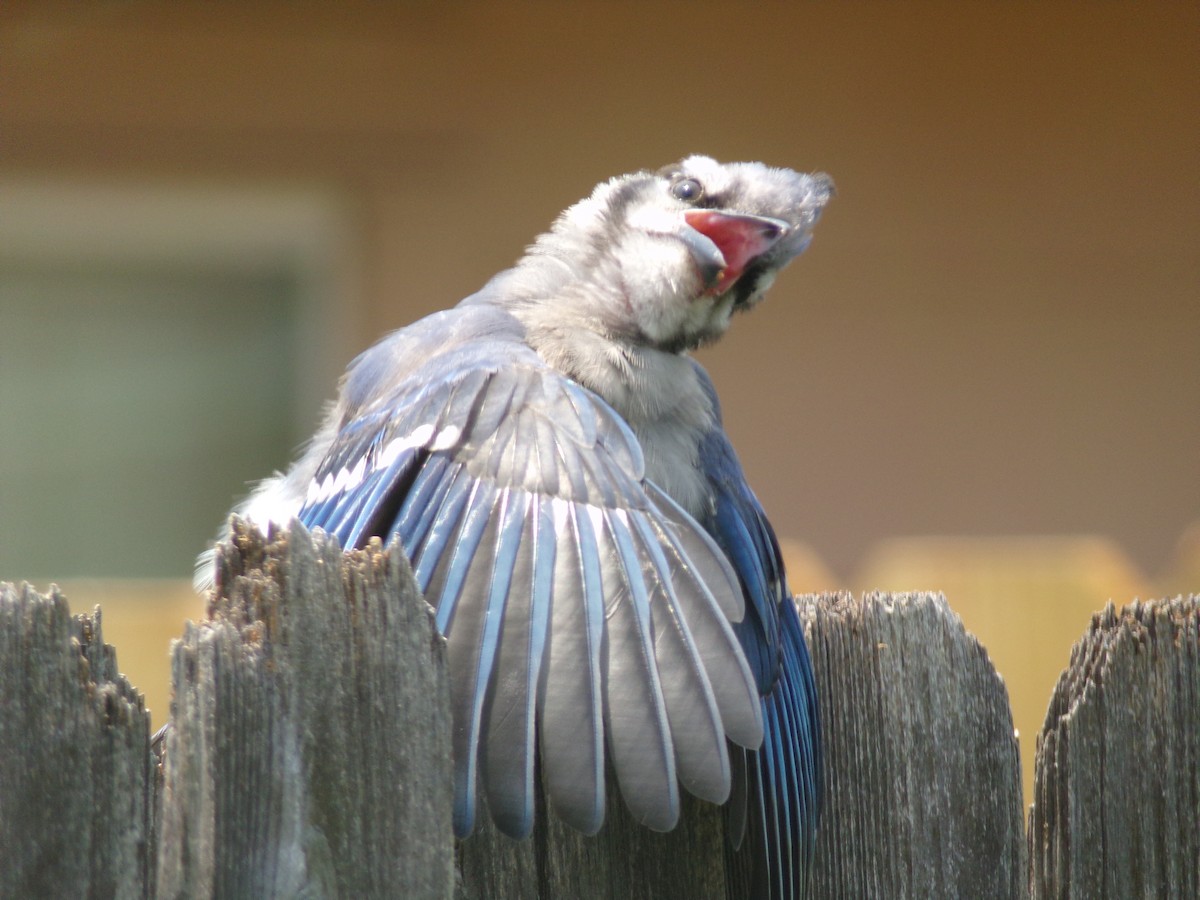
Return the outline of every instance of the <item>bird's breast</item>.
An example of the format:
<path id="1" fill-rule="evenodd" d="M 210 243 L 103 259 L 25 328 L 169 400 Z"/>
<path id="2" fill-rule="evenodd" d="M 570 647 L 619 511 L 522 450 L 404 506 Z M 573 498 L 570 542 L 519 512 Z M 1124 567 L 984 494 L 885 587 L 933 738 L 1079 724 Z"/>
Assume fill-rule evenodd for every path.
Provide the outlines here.
<path id="1" fill-rule="evenodd" d="M 646 476 L 695 517 L 704 513 L 708 498 L 707 480 L 699 464 L 700 441 L 714 422 L 715 411 L 691 361 L 683 356 L 640 348 L 635 351 L 624 350 L 622 365 L 611 370 L 607 389 L 601 393 L 631 427 L 637 436 L 645 458 Z"/>

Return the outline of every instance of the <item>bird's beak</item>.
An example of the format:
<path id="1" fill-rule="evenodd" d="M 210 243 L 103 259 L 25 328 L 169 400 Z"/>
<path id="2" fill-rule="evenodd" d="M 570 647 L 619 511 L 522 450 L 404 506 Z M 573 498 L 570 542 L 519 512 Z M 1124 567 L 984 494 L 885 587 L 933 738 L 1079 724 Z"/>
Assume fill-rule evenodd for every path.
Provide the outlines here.
<path id="1" fill-rule="evenodd" d="M 777 244 L 791 229 L 787 222 L 773 218 L 703 209 L 684 211 L 684 218 L 692 234 L 685 234 L 684 239 L 697 261 L 710 294 L 719 294 L 728 290 L 752 262 Z"/>

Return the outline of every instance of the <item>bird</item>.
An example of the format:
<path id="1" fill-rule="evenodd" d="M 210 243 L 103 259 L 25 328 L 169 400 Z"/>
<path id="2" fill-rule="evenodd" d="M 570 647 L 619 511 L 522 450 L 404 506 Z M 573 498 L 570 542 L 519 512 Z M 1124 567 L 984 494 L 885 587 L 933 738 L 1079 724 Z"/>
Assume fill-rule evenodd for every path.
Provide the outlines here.
<path id="1" fill-rule="evenodd" d="M 561 214 L 516 263 L 459 303 L 389 334 L 351 362 L 319 430 L 287 471 L 264 480 L 235 512 L 265 529 L 298 521 L 336 537 L 347 551 L 375 538 L 399 540 L 447 645 L 453 730 L 454 832 L 461 839 L 473 833 L 483 797 L 499 830 L 523 838 L 533 829 L 537 778 L 555 815 L 587 835 L 604 822 L 606 770 L 613 772 L 632 817 L 652 830 L 670 831 L 680 818 L 680 790 L 730 807 L 730 839 L 753 854 L 754 897 L 803 897 L 819 814 L 822 767 L 819 715 L 811 661 L 776 536 L 724 430 L 716 389 L 691 352 L 720 338 L 735 315 L 758 306 L 780 271 L 805 248 L 834 188 L 828 175 L 693 155 L 669 166 L 611 178 Z M 211 550 L 198 564 L 197 585 L 211 584 Z"/>

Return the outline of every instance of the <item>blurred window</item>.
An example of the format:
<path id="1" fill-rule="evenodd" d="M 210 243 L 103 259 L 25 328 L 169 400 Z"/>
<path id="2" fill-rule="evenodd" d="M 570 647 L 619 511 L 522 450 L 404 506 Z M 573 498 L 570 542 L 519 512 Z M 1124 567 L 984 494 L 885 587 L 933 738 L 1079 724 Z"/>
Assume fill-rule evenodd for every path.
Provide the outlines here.
<path id="1" fill-rule="evenodd" d="M 207 545 L 229 508 L 257 480 L 286 465 L 317 419 L 320 398 L 306 395 L 306 384 L 334 382 L 325 359 L 345 357 L 335 334 L 327 334 L 330 352 L 314 351 L 335 302 L 327 265 L 337 230 L 321 201 L 190 190 L 126 192 L 60 185 L 42 189 L 0 187 L 0 315 L 0 580 L 50 581 L 71 578 L 190 578 L 195 555 Z"/>
<path id="2" fill-rule="evenodd" d="M 5 436 L 0 442 L 0 566 L 3 579 L 81 576 L 183 576 L 246 481 L 285 465 L 296 438 L 291 415 L 294 384 L 295 291 L 285 275 L 85 267 L 77 270 L 32 269 L 0 265 L 0 400 Z"/>

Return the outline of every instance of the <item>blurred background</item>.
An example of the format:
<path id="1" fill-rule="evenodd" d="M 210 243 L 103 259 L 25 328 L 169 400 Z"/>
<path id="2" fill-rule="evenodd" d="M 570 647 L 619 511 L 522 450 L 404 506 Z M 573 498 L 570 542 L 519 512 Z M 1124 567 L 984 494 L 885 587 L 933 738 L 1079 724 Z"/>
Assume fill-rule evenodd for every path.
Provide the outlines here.
<path id="1" fill-rule="evenodd" d="M 455 302 L 514 260 L 555 215 L 606 177 L 697 153 L 830 172 L 840 188 L 809 250 L 780 280 L 766 304 L 700 357 L 714 377 L 747 472 L 787 544 L 795 591 L 941 589 L 989 651 L 1009 687 L 1027 760 L 1054 682 L 1091 613 L 1107 603 L 1200 589 L 1200 91 L 1200 5 L 1189 3 L 389 3 L 8 2 L 0 11 L 0 580 L 62 583 L 76 611 L 103 605 L 105 636 L 161 723 L 169 704 L 168 640 L 204 611 L 189 585 L 193 560 L 250 482 L 285 466 L 311 430 L 345 363 L 385 331 Z"/>

